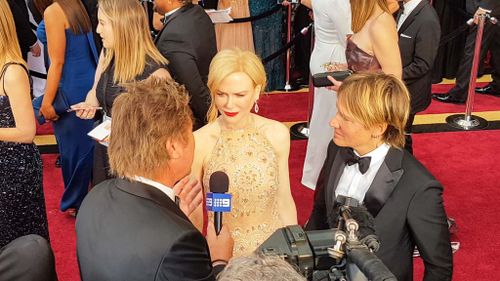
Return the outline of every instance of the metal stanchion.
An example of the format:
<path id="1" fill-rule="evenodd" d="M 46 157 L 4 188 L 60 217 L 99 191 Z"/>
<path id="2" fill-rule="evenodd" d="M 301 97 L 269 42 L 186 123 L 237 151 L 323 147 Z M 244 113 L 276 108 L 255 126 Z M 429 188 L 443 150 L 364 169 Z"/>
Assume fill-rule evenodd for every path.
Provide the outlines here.
<path id="1" fill-rule="evenodd" d="M 285 91 L 289 91 L 291 90 L 290 79 L 291 56 L 291 49 L 287 49 L 286 60 L 286 83 L 284 87 Z M 292 4 L 287 5 L 287 42 L 288 44 L 291 40 L 291 26 L 292 18 L 291 20 L 292 14 Z"/>
<path id="2" fill-rule="evenodd" d="M 308 117 L 307 122 L 304 122 L 298 123 L 294 125 L 290 128 L 290 131 L 293 136 L 298 139 L 308 139 L 309 135 L 309 125 L 311 118 L 313 105 L 314 95 L 314 87 L 312 83 L 312 78 L 310 75 L 309 80 L 309 88 L 308 86 L 309 91 L 308 96 L 309 94 L 308 101 Z M 313 50 L 314 46 L 314 29 L 310 24 L 311 40 L 311 51 Z M 302 34 L 305 34 L 304 29 L 303 30 Z"/>
<path id="3" fill-rule="evenodd" d="M 457 114 L 451 115 L 446 118 L 446 122 L 451 126 L 455 128 L 464 130 L 481 129 L 487 126 L 488 122 L 484 119 L 480 117 L 471 114 L 473 109 L 477 75 L 479 63 L 479 58 L 482 40 L 484 29 L 485 19 L 488 18 L 492 24 L 496 24 L 497 20 L 493 17 L 488 14 L 481 14 L 478 19 L 478 23 L 474 53 L 470 76 L 467 101 L 465 114 Z"/>

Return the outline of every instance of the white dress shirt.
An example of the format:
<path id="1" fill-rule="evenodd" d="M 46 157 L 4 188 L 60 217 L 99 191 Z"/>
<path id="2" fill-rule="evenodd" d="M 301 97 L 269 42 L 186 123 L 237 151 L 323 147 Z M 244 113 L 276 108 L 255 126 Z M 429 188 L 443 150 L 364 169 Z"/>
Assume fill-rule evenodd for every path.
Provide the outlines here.
<path id="1" fill-rule="evenodd" d="M 363 202 L 365 195 L 371 185 L 387 154 L 390 148 L 388 144 L 385 143 L 372 151 L 361 157 L 371 157 L 370 165 L 367 171 L 363 175 L 359 170 L 359 164 L 355 164 L 350 166 L 346 164 L 336 189 L 335 194 L 336 196 L 341 195 L 357 199 L 360 203 Z M 354 153 L 359 156 L 355 150 Z"/>
<path id="2" fill-rule="evenodd" d="M 411 0 L 405 3 L 404 4 L 404 11 L 399 18 L 397 25 L 397 30 L 399 30 L 401 26 L 414 9 L 415 9 L 422 0 Z"/>
<path id="3" fill-rule="evenodd" d="M 175 202 L 175 194 L 172 188 L 171 188 L 160 183 L 143 177 L 137 176 L 135 176 L 134 179 L 139 182 L 152 186 L 158 189 L 164 193 L 174 202 Z"/>

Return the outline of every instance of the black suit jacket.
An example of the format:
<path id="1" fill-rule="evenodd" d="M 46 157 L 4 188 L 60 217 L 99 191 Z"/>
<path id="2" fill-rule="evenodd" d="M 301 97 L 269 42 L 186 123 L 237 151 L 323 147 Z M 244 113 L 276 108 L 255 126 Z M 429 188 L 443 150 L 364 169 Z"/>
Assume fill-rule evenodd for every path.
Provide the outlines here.
<path id="1" fill-rule="evenodd" d="M 403 79 L 410 93 L 411 99 L 411 112 L 414 114 L 424 110 L 431 104 L 432 70 L 437 53 L 441 34 L 439 19 L 433 7 L 426 0 L 422 0 L 405 20 L 402 24 L 398 31 L 399 39 L 399 46 L 401 54 L 403 69 Z"/>
<path id="2" fill-rule="evenodd" d="M 215 276 L 221 268 L 214 271 L 211 265 L 211 260 L 207 244 L 203 236 L 191 223 L 188 219 L 170 198 L 157 188 L 138 182 L 132 182 L 122 179 L 112 179 L 95 186 L 86 197 L 79 210 L 76 223 L 77 243 L 77 253 L 82 281 L 139 280 L 143 281 L 176 280 L 215 280 Z"/>
<path id="3" fill-rule="evenodd" d="M 187 4 L 175 12 L 166 19 L 164 26 L 158 35 L 155 43 L 163 56 L 169 60 L 169 69 L 174 79 L 179 83 L 185 85 L 191 97 L 190 106 L 193 112 L 195 119 L 194 129 L 201 127 L 206 123 L 206 116 L 210 103 L 210 92 L 207 86 L 207 82 L 210 63 L 217 51 L 214 26 L 206 12 L 199 5 Z"/>
<path id="4" fill-rule="evenodd" d="M 7 0 L 13 16 L 16 28 L 16 32 L 18 39 L 22 55 L 25 61 L 27 59 L 27 55 L 30 50 L 30 47 L 34 45 L 37 41 L 37 37 L 31 27 L 29 20 L 29 15 L 24 0 Z"/>
<path id="5" fill-rule="evenodd" d="M 380 249 L 376 254 L 393 273 L 399 281 L 413 280 L 413 260 L 412 255 L 416 244 L 424 261 L 425 267 L 424 281 L 434 280 L 438 281 L 451 280 L 452 272 L 452 258 L 447 219 L 443 206 L 442 193 L 442 187 L 428 171 L 410 154 L 405 150 L 391 148 L 365 196 L 364 203 L 368 210 L 375 218 L 375 228 L 380 241 Z M 345 165 L 339 150 L 346 149 L 338 146 L 331 142 L 328 149 L 328 154 L 318 180 L 313 210 L 306 227 L 307 230 L 335 228 L 337 226 L 328 224 L 333 221 L 330 217 L 334 208 L 335 192 Z"/>

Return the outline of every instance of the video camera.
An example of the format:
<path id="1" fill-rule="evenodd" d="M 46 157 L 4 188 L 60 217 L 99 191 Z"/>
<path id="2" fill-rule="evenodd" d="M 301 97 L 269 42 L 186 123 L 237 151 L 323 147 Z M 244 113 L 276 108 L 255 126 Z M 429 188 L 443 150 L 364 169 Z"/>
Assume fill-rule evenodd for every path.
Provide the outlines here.
<path id="1" fill-rule="evenodd" d="M 305 231 L 298 225 L 288 226 L 277 230 L 255 251 L 267 255 L 277 255 L 296 267 L 300 273 L 309 280 L 318 281 L 347 281 L 346 270 L 348 264 L 355 264 L 370 281 L 397 281 L 395 277 L 375 254 L 379 247 L 378 239 L 374 233 L 366 230 L 374 227 L 362 225 L 361 229 L 357 219 L 369 216 L 373 223 L 373 217 L 362 207 L 357 207 L 342 205 L 338 210 L 337 228 L 322 230 Z"/>

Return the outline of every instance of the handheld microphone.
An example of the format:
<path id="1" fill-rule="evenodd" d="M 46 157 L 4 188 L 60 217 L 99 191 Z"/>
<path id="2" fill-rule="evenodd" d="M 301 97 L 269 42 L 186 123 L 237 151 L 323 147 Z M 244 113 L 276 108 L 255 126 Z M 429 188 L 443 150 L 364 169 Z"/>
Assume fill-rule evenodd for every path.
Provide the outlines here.
<path id="1" fill-rule="evenodd" d="M 232 197 L 231 194 L 225 194 L 228 190 L 229 184 L 229 179 L 226 173 L 219 171 L 215 171 L 210 177 L 209 181 L 210 191 L 207 195 L 206 199 L 206 203 L 207 211 L 211 211 L 214 212 L 214 225 L 217 236 L 220 232 L 222 227 L 222 212 L 231 212 L 231 201 Z"/>

